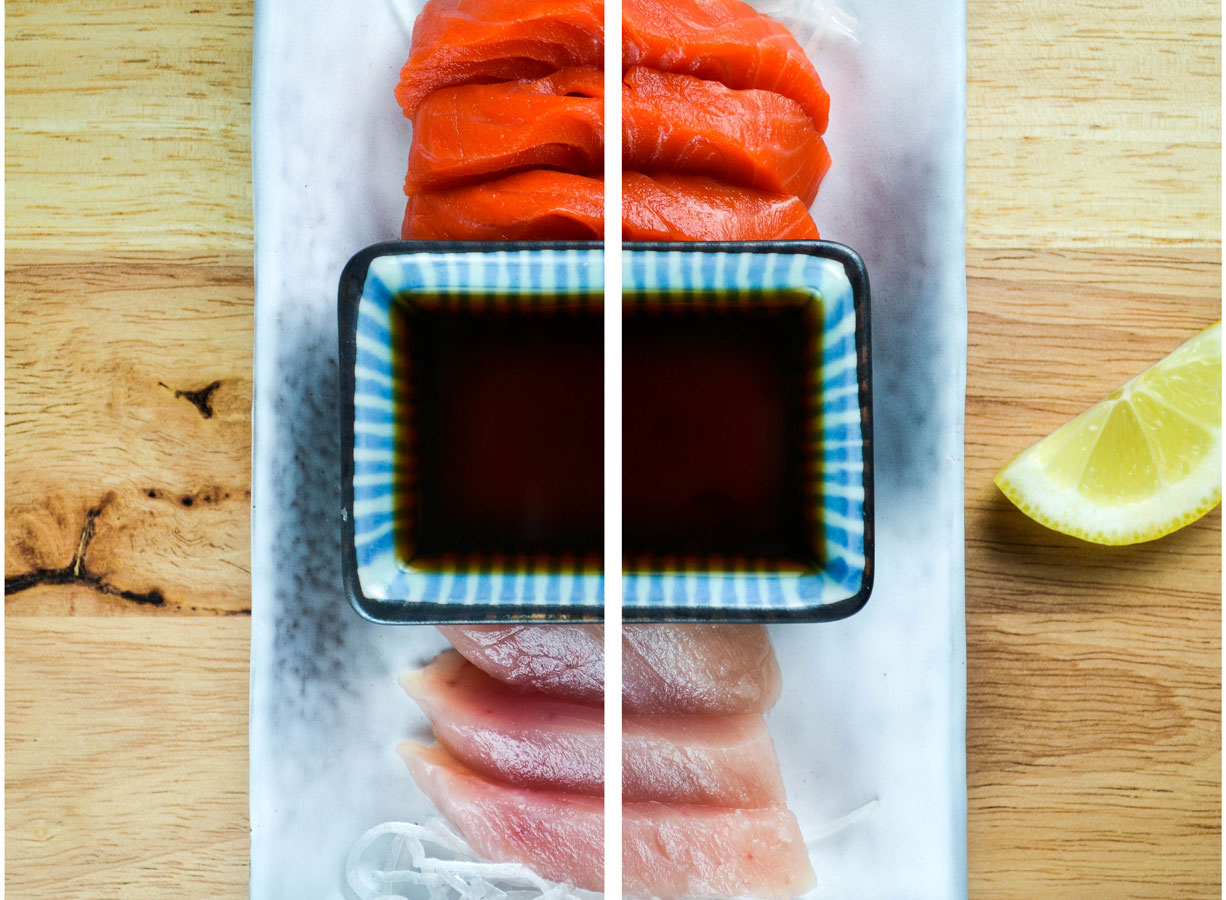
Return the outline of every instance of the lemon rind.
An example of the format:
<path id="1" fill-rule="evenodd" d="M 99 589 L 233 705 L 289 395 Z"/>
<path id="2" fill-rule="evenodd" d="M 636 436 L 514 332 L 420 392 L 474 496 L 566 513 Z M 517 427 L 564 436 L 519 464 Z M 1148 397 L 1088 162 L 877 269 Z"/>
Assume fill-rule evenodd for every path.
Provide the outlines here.
<path id="1" fill-rule="evenodd" d="M 1155 540 L 1182 528 L 1201 518 L 1221 502 L 1221 477 L 1209 467 L 1173 485 L 1167 485 L 1143 500 L 1107 506 L 1087 499 L 1075 487 L 1065 488 L 1055 485 L 1038 465 L 1027 459 L 1025 452 L 993 479 L 1004 495 L 1027 516 L 1048 528 L 1093 543 L 1115 546 L 1127 545 Z M 1220 457 L 1220 441 L 1213 450 L 1211 467 L 1215 467 Z M 1033 499 L 1042 496 L 1042 504 Z"/>
<path id="2" fill-rule="evenodd" d="M 1175 369 L 1193 362 L 1219 360 L 1221 353 L 1221 321 L 1202 330 L 1161 360 L 1018 455 L 993 480 L 1004 495 L 1028 517 L 1052 530 L 1098 544 L 1120 546 L 1157 540 L 1203 517 L 1221 502 L 1221 450 L 1220 425 L 1215 429 L 1189 415 L 1170 399 L 1148 389 L 1148 376 L 1158 370 Z M 1211 444 L 1203 465 L 1175 483 L 1163 482 L 1149 495 L 1139 500 L 1109 503 L 1091 500 L 1078 491 L 1078 483 L 1058 484 L 1045 469 L 1048 461 L 1041 461 L 1041 448 L 1062 432 L 1070 433 L 1094 411 L 1137 389 L 1211 433 Z"/>

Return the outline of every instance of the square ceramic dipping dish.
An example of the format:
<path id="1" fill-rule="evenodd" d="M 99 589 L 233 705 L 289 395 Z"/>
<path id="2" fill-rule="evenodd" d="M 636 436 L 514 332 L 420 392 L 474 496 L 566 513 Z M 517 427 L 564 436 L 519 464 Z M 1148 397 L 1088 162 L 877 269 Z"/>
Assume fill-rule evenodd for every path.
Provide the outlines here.
<path id="1" fill-rule="evenodd" d="M 603 580 L 599 569 L 603 457 L 579 460 L 586 468 L 544 499 L 528 497 L 538 507 L 576 483 L 596 508 L 588 518 L 586 547 L 558 546 L 556 521 L 552 539 L 528 552 L 496 546 L 505 535 L 496 512 L 509 501 L 503 483 L 488 480 L 498 457 L 478 454 L 508 437 L 519 440 L 518 463 L 534 467 L 533 453 L 567 441 L 566 429 L 541 419 L 519 402 L 509 411 L 497 408 L 508 397 L 497 371 L 469 373 L 502 344 L 529 346 L 503 365 L 533 368 L 533 357 L 549 350 L 539 334 L 524 333 L 524 324 L 549 323 L 544 333 L 567 341 L 571 323 L 589 323 L 580 333 L 588 364 L 579 374 L 599 403 L 602 341 L 603 251 L 599 242 L 530 243 L 392 242 L 361 250 L 346 266 L 340 281 L 339 314 L 344 509 L 342 563 L 346 591 L 357 612 L 376 622 L 402 624 L 510 620 L 600 621 L 603 617 Z M 550 382 L 564 381 L 573 356 L 520 380 L 530 391 L 550 390 Z M 588 458 L 603 451 L 599 408 L 587 411 L 585 434 L 576 444 Z M 461 550 L 428 546 L 426 530 L 441 531 Z M 471 545 L 479 526 L 465 530 L 465 516 L 480 520 L 492 538 Z M 447 354 L 435 353 L 429 342 L 454 348 Z M 431 362 L 413 358 L 418 350 L 436 358 Z M 483 483 L 467 486 L 457 471 Z M 535 467 L 529 476 L 539 483 L 543 474 Z M 437 441 L 430 429 L 447 434 Z"/>
<path id="2" fill-rule="evenodd" d="M 870 594 L 873 572 L 873 509 L 868 280 L 855 251 L 830 242 L 626 244 L 623 256 L 623 364 L 624 405 L 638 397 L 703 407 L 698 418 L 624 408 L 624 621 L 817 621 L 843 618 L 861 609 Z M 498 537 L 472 549 L 467 516 L 484 522 L 486 507 L 516 500 L 516 487 L 482 479 L 503 460 L 466 451 L 473 444 L 504 448 L 518 441 L 517 427 L 537 442 L 505 466 L 508 480 L 524 479 L 543 448 L 550 457 L 541 471 L 558 474 L 552 503 L 580 493 L 589 507 L 603 505 L 590 480 L 602 471 L 601 439 L 599 383 L 585 362 L 521 382 L 496 366 L 534 368 L 548 349 L 500 355 L 522 335 L 585 348 L 573 360 L 599 358 L 604 259 L 600 243 L 499 243 L 392 242 L 367 248 L 351 259 L 341 278 L 339 304 L 343 470 L 343 565 L 346 594 L 359 614 L 379 623 L 603 620 L 602 536 L 584 519 L 575 530 L 587 537 L 574 548 L 555 539 L 570 526 L 555 523 L 553 543 L 503 547 Z M 727 345 L 786 393 L 776 438 L 757 443 L 786 449 L 789 478 L 771 480 L 784 531 L 763 543 L 751 528 L 744 548 L 736 544 L 739 524 L 754 518 L 734 501 L 762 479 L 744 476 L 745 462 L 762 456 L 721 456 L 719 433 L 746 433 L 746 407 L 736 407 L 741 376 L 712 361 Z M 558 385 L 581 384 L 583 399 L 565 404 L 565 428 L 514 398 L 514 384 L 527 396 L 548 398 Z M 487 374 L 495 399 L 476 400 L 463 386 L 491 352 L 499 356 Z M 434 350 L 437 336 L 455 343 L 455 321 L 482 323 L 466 352 Z M 680 445 L 653 432 L 662 415 L 670 422 L 685 421 Z M 658 509 L 692 500 L 695 520 L 657 515 Z M 716 459 L 695 469 L 724 473 L 691 483 L 687 458 Z M 769 341 L 756 334 L 785 336 L 787 364 L 777 363 Z M 461 550 L 432 547 L 426 533 L 451 535 Z M 562 444 L 587 460 L 577 476 Z M 703 331 L 715 333 L 715 345 L 686 343 Z M 689 540 L 691 530 L 715 537 L 709 546 Z M 449 518 L 439 510 L 449 504 L 462 511 Z M 720 543 L 726 521 L 733 543 Z M 569 427 L 597 440 L 573 439 Z M 659 490 L 640 476 L 661 477 Z"/>
<path id="3" fill-rule="evenodd" d="M 623 617 L 625 621 L 701 620 L 735 622 L 835 620 L 854 614 L 867 602 L 873 579 L 873 492 L 869 290 L 864 264 L 853 250 L 832 242 L 785 241 L 741 243 L 627 244 L 623 259 L 624 384 L 629 392 L 631 364 L 640 360 L 629 323 L 637 318 L 671 317 L 678 325 L 672 333 L 723 318 L 737 324 L 732 331 L 747 349 L 765 314 L 786 337 L 777 355 L 790 355 L 788 380 L 780 390 L 791 395 L 790 414 L 797 422 L 786 432 L 796 472 L 782 488 L 789 509 L 782 541 L 770 539 L 780 549 L 722 547 L 708 554 L 689 546 L 681 552 L 629 552 L 624 564 Z M 737 478 L 735 467 L 727 490 L 701 492 L 702 510 L 755 540 L 754 530 L 738 524 L 754 517 L 763 504 L 720 505 L 711 495 L 744 494 L 763 479 Z M 721 457 L 721 446 L 741 440 L 737 432 L 766 421 L 741 399 L 741 408 L 728 406 L 721 428 L 710 435 L 711 450 L 686 446 L 692 459 Z M 706 385 L 732 399 L 753 376 L 753 362 L 730 388 L 702 358 L 686 360 L 687 372 L 698 366 Z M 631 472 L 623 474 L 625 544 L 631 550 Z M 625 396 L 624 436 L 629 437 L 632 419 L 630 396 Z M 713 348 L 728 347 L 728 338 L 717 331 Z M 686 469 L 675 467 L 678 478 L 693 479 Z M 752 451 L 730 459 L 762 459 Z M 768 362 L 775 345 L 767 344 Z"/>

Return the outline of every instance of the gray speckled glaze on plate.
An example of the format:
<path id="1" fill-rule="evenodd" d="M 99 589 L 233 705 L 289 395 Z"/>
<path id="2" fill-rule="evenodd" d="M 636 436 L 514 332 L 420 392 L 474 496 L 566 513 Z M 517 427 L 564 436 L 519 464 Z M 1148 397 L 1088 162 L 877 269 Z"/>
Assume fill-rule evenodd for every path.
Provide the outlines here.
<path id="1" fill-rule="evenodd" d="M 768 719 L 784 768 L 790 804 L 806 828 L 814 828 L 876 797 L 873 815 L 818 845 L 813 857 L 825 898 L 944 898 L 965 896 L 965 646 L 963 630 L 962 426 L 965 368 L 965 300 L 963 247 L 964 9 L 962 2 L 857 0 L 858 42 L 819 50 L 816 63 L 833 98 L 828 142 L 835 162 L 813 210 L 824 237 L 851 245 L 864 257 L 873 287 L 877 575 L 872 600 L 858 615 L 836 623 L 772 627 L 785 679 L 784 696 Z M 393 750 L 399 739 L 424 734 L 424 723 L 394 681 L 399 670 L 425 661 L 445 644 L 432 628 L 372 626 L 352 611 L 341 588 L 339 457 L 335 298 L 340 269 L 356 249 L 397 235 L 403 210 L 402 182 L 410 130 L 391 97 L 418 4 L 259 0 L 256 13 L 254 116 L 257 285 L 253 473 L 253 598 L 251 720 L 251 895 L 256 898 L 343 897 L 344 855 L 363 830 L 383 820 L 419 818 L 430 813 Z"/>

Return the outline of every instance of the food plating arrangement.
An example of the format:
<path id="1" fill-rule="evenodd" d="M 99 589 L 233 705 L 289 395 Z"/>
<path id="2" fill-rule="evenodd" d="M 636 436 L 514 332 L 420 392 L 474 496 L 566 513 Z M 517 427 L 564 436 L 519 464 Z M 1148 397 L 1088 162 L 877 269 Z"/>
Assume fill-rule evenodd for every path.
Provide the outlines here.
<path id="1" fill-rule="evenodd" d="M 1208 900 L 1221 894 L 1221 1 L 1041 4 L 936 0 L 260 0 L 238 3 L 13 0 L 8 6 L 6 456 L 6 891 L 24 897 L 248 896 L 254 900 L 946 900 L 1046 897 Z"/>
<path id="2" fill-rule="evenodd" d="M 414 25 L 412 48 L 394 94 L 414 128 L 405 187 L 409 197 L 400 234 L 405 240 L 599 240 L 604 234 L 603 2 L 428 3 Z M 830 99 L 811 60 L 784 26 L 741 2 L 630 0 L 622 5 L 622 178 L 623 239 L 638 241 L 740 241 L 819 238 L 809 210 L 831 161 L 822 137 L 829 120 Z"/>
<path id="3" fill-rule="evenodd" d="M 438 626 L 455 646 L 399 681 L 429 720 L 433 744 L 408 739 L 397 748 L 413 780 L 475 860 L 520 866 L 561 891 L 604 891 L 604 626 L 479 623 L 484 619 L 598 619 L 603 616 L 603 317 L 604 143 L 604 5 L 594 2 L 515 3 L 430 0 L 418 17 L 395 96 L 413 125 L 400 244 L 375 246 L 352 260 L 342 280 L 340 321 L 346 454 L 346 587 L 357 611 L 377 622 L 472 622 Z M 821 243 L 810 210 L 831 160 L 824 139 L 831 101 L 811 60 L 785 27 L 737 0 L 672 3 L 632 0 L 622 7 L 622 231 L 624 250 L 622 369 L 623 576 L 625 617 L 657 622 L 623 627 L 622 893 L 629 898 L 795 898 L 818 884 L 764 718 L 779 697 L 782 674 L 764 626 L 726 624 L 757 619 L 833 619 L 853 614 L 869 597 L 872 567 L 872 474 L 867 274 L 853 250 Z M 478 896 L 488 889 L 459 865 L 435 861 Z M 401 877 L 429 888 L 422 857 Z M 382 824 L 375 833 L 411 843 L 417 834 Z M 350 864 L 351 889 L 365 885 L 360 853 Z"/>
<path id="4" fill-rule="evenodd" d="M 817 0 L 755 5 L 735 0 L 629 0 L 615 32 L 593 0 L 368 0 L 344 15 L 323 1 L 273 9 L 260 32 L 258 209 L 264 209 L 264 356 L 303 381 L 282 380 L 264 423 L 285 419 L 273 442 L 257 440 L 256 459 L 289 503 L 256 510 L 255 543 L 277 554 L 252 625 L 252 895 L 289 897 L 328 883 L 349 900 L 591 900 L 609 890 L 634 900 L 942 899 L 965 892 L 960 434 L 965 327 L 962 251 L 962 10 L 941 0 L 915 9 L 868 1 L 852 12 Z M 620 460 L 620 560 L 606 546 L 606 463 Z M 618 320 L 619 443 L 609 443 L 607 326 Z M 329 441 L 310 414 L 322 398 L 336 401 Z M 621 212 L 621 244 L 606 245 L 608 197 Z M 318 485 L 326 506 L 295 508 L 305 485 Z M 611 194 L 606 171 L 620 131 L 620 179 Z M 620 647 L 621 685 L 605 681 L 610 647 Z M 318 371 L 318 337 L 329 338 L 330 370 Z M 609 44 L 620 50 L 620 72 L 608 73 Z M 620 696 L 620 730 L 605 723 Z M 606 111 L 617 89 L 620 123 Z"/>

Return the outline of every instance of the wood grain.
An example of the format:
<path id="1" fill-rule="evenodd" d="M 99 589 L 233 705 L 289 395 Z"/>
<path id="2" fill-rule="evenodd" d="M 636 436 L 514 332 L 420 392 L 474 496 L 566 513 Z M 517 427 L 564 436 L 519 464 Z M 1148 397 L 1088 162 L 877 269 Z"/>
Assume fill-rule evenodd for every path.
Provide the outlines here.
<path id="1" fill-rule="evenodd" d="M 247 685 L 248 623 L 247 619 L 155 618 L 96 620 L 92 618 L 8 618 L 5 623 L 6 887 L 8 897 L 114 898 L 235 897 L 245 896 L 248 852 L 247 801 Z"/>
<path id="2" fill-rule="evenodd" d="M 246 720 L 252 253 L 250 158 L 251 2 L 14 0 L 6 5 L 6 583 L 6 883 L 10 897 L 240 897 L 247 881 Z M 971 1 L 968 12 L 967 207 L 969 338 L 966 434 L 969 856 L 972 898 L 1210 898 L 1221 894 L 1221 513 L 1161 541 L 1133 548 L 1097 549 L 1038 527 L 1003 501 L 990 477 L 1014 454 L 1220 316 L 1221 4 Z"/>
<path id="3" fill-rule="evenodd" d="M 1221 895 L 1221 511 L 1162 541 L 1130 548 L 1097 548 L 1046 530 L 1017 512 L 990 483 L 995 472 L 1017 453 L 1221 316 L 1220 115 L 1220 3 L 1143 6 L 1090 2 L 1028 5 L 977 1 L 968 12 L 967 212 L 969 333 L 966 420 L 966 573 L 968 668 L 968 850 L 971 897 L 1135 898 L 1216 897 Z"/>
<path id="4" fill-rule="evenodd" d="M 50 257 L 23 250 L 6 254 L 6 355 L 6 610 L 10 615 L 170 611 L 234 613 L 250 609 L 249 531 L 252 278 L 247 257 L 111 258 L 93 263 L 75 255 Z M 28 591 L 36 585 L 66 585 L 89 590 Z"/>
<path id="5" fill-rule="evenodd" d="M 97 259 L 132 250 L 251 254 L 250 103 L 252 0 L 207 3 L 190 0 L 111 0 L 107 2 L 16 0 L 5 4 L 6 196 L 6 247 L 44 252 L 68 247 Z"/>
<path id="6" fill-rule="evenodd" d="M 250 165 L 251 2 L 213 5 L 183 2 L 43 3 L 25 1 L 6 4 L 6 475 L 6 614 L 159 612 L 230 613 L 249 611 L 250 416 L 253 288 Z"/>
<path id="7" fill-rule="evenodd" d="M 974 248 L 1108 247 L 1129 249 L 1157 245 L 1221 243 L 1221 6 L 1219 2 L 1118 3 L 1111 0 L 1018 3 L 1007 0 L 971 0 L 967 22 L 967 243 Z"/>
<path id="8" fill-rule="evenodd" d="M 1008 459 L 1220 316 L 1220 263 L 1216 249 L 1185 247 L 1142 251 L 971 251 L 968 260 L 969 322 L 966 458 L 969 851 L 972 897 L 1043 896 L 1056 898 L 1221 896 L 1221 510 L 1164 540 L 1132 547 L 1101 548 L 1046 530 L 1019 513 L 990 481 Z"/>
<path id="9" fill-rule="evenodd" d="M 6 142 L 6 439 L 6 889 L 8 897 L 159 898 L 245 895 L 247 878 L 247 717 L 251 367 L 253 287 L 249 117 L 252 3 L 13 1 L 6 4 Z M 228 619 L 166 613 L 239 613 Z"/>

